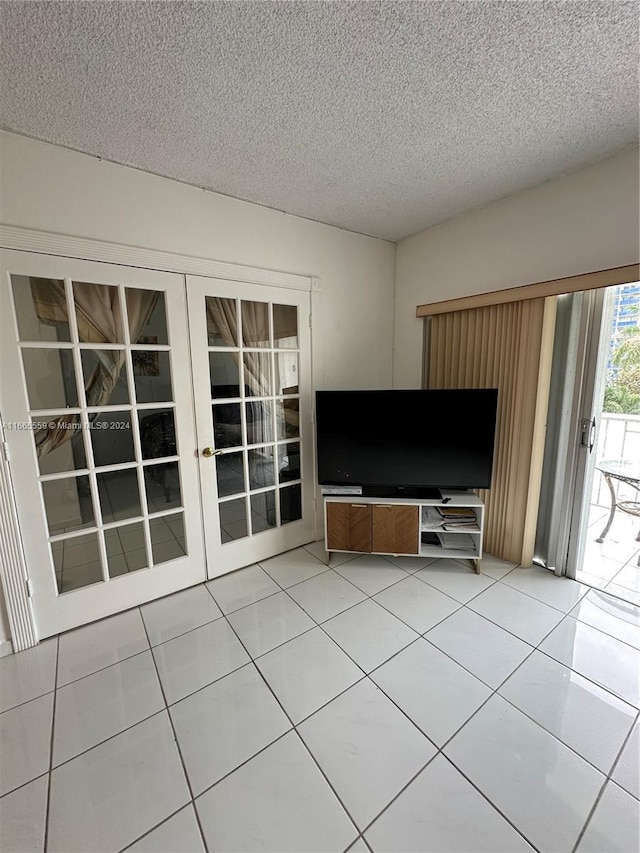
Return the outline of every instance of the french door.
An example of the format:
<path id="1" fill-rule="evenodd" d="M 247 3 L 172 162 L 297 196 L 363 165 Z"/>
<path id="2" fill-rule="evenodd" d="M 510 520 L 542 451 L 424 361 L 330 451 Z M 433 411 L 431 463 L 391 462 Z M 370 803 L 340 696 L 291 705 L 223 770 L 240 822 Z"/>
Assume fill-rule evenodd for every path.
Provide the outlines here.
<path id="1" fill-rule="evenodd" d="M 18 252 L 3 252 L 0 291 L 0 405 L 32 594 L 32 602 L 38 637 L 43 638 L 181 589 L 313 539 L 312 497 L 302 486 L 302 472 L 311 470 L 310 439 L 308 293 L 217 281 L 190 277 L 188 308 L 184 276 Z"/>
<path id="2" fill-rule="evenodd" d="M 200 464 L 208 574 L 210 578 L 313 540 L 314 532 L 312 480 L 310 329 L 310 298 L 307 292 L 187 276 L 187 285 L 197 429 L 200 440 Z"/>

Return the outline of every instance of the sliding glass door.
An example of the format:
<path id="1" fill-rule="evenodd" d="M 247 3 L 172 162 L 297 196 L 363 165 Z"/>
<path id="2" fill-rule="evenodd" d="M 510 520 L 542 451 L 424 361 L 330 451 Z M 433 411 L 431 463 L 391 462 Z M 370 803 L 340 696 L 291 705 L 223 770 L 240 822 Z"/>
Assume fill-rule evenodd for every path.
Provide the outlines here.
<path id="1" fill-rule="evenodd" d="M 634 593 L 639 602 L 637 561 L 640 550 L 638 535 L 640 504 L 636 486 L 640 486 L 640 285 L 630 284 L 571 294 L 559 298 L 541 505 L 536 540 L 536 560 L 559 573 L 633 600 Z"/>

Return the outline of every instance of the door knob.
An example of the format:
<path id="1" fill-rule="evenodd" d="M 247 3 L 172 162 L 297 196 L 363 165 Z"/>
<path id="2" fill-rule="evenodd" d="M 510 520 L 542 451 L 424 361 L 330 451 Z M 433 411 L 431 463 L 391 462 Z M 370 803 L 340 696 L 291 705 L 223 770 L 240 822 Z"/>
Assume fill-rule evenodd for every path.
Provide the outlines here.
<path id="1" fill-rule="evenodd" d="M 211 447 L 205 447 L 202 451 L 202 455 L 207 458 L 209 458 L 215 455 L 216 455 L 216 451 Z"/>

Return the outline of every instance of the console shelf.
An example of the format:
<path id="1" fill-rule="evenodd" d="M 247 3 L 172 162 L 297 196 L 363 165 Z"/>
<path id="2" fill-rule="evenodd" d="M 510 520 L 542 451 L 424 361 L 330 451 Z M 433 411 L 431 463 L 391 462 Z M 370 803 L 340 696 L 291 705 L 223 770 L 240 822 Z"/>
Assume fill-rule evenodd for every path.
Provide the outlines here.
<path id="1" fill-rule="evenodd" d="M 367 553 L 391 556 L 410 556 L 436 558 L 452 558 L 472 561 L 477 572 L 482 554 L 484 507 L 482 501 L 472 492 L 442 490 L 442 499 L 383 498 L 344 496 L 328 496 L 324 497 L 325 523 L 325 545 L 327 552 Z M 467 511 L 476 517 L 471 526 L 457 527 L 454 519 L 448 520 L 440 516 L 438 509 Z"/>

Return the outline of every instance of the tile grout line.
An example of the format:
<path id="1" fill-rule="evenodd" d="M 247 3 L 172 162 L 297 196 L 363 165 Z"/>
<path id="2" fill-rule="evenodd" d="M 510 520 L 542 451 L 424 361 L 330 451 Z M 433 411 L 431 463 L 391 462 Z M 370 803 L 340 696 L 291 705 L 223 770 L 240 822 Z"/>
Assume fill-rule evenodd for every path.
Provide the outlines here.
<path id="1" fill-rule="evenodd" d="M 633 733 L 634 728 L 640 718 L 640 711 L 636 716 L 633 723 L 622 744 L 608 774 L 607 774 L 595 800 L 579 835 L 571 852 L 575 853 L 589 825 L 607 787 L 610 783 L 617 784 L 611 777 Z M 624 791 L 629 794 L 623 786 L 619 786 Z M 635 801 L 636 798 L 630 794 Z"/>
<path id="2" fill-rule="evenodd" d="M 471 675 L 471 676 L 479 681 L 491 690 L 493 691 L 487 698 L 466 721 L 462 725 L 449 739 L 443 746 L 444 747 L 460 730 L 480 709 L 484 704 L 486 704 L 493 695 L 497 694 L 505 701 L 511 706 L 521 713 L 529 719 L 539 728 L 546 732 L 560 742 L 563 746 L 569 750 L 595 769 L 597 772 L 602 773 L 602 771 L 598 768 L 591 764 L 591 762 L 579 753 L 575 751 L 572 747 L 562 741 L 550 732 L 543 726 L 525 712 L 512 703 L 501 694 L 498 694 L 498 690 L 499 691 L 507 680 L 512 677 L 521 666 L 530 658 L 534 651 L 539 651 L 539 652 L 560 665 L 567 666 L 560 661 L 558 661 L 550 655 L 549 655 L 543 650 L 539 648 L 539 647 L 549 635 L 551 633 L 555 630 L 564 619 L 568 617 L 569 614 L 558 610 L 563 616 L 558 623 L 551 627 L 547 633 L 540 639 L 537 645 L 533 645 L 520 637 L 517 637 L 517 635 L 513 634 L 506 629 L 489 619 L 486 620 L 496 627 L 502 630 L 506 631 L 520 641 L 531 647 L 531 651 L 527 655 L 516 667 L 510 674 L 506 676 L 500 684 L 495 688 L 483 681 L 474 673 L 465 666 L 458 661 L 449 654 L 441 649 L 429 640 L 426 635 L 435 627 L 435 625 L 430 628 L 425 632 L 417 637 L 405 646 L 396 652 L 391 656 L 385 660 L 368 673 L 365 672 L 365 675 L 369 678 L 378 689 L 382 689 L 377 684 L 374 679 L 370 678 L 371 674 L 384 665 L 389 662 L 398 655 L 414 644 L 417 640 L 421 638 L 426 640 L 439 651 L 452 661 L 455 664 L 463 669 Z M 614 693 L 586 676 L 585 676 L 580 673 L 576 673 L 586 680 L 595 685 L 606 692 L 614 696 L 624 702 L 631 707 L 635 707 L 630 703 L 621 697 L 619 697 Z M 470 601 L 472 601 L 484 592 L 491 588 L 494 584 L 502 581 L 502 577 L 501 579 L 493 579 L 495 583 L 487 587 L 475 596 L 468 600 L 468 602 L 460 605 L 460 606 L 455 612 L 459 612 L 460 609 L 467 606 Z M 413 723 L 424 736 L 429 737 L 420 728 L 395 702 L 385 691 L 383 691 L 389 700 L 392 701 L 395 706 Z M 353 663 L 361 669 L 363 668 L 341 647 L 325 630 L 324 632 L 347 656 Z M 396 581 L 388 587 L 385 588 L 379 592 L 375 593 L 375 596 L 398 584 L 402 582 L 406 578 L 402 578 L 400 581 Z M 395 614 L 392 613 L 393 616 L 403 623 L 406 627 L 410 628 L 415 631 L 415 629 L 413 629 L 403 620 Z M 307 719 L 319 710 L 325 707 L 330 701 L 334 700 L 329 700 L 329 701 L 306 717 L 305 720 Z M 367 596 L 367 599 L 374 601 L 376 604 L 374 597 L 363 591 L 365 590 L 359 590 Z M 357 604 L 353 605 L 346 610 L 341 612 L 344 613 L 351 609 L 358 606 L 358 604 L 362 604 L 364 602 L 358 602 Z M 484 616 L 469 608 L 470 611 L 481 618 L 488 618 Z M 288 640 L 271 650 L 269 650 L 274 652 L 275 648 L 279 648 L 284 645 L 291 640 Z M 527 595 L 526 593 L 522 593 L 533 600 L 538 602 L 544 604 L 544 602 L 540 602 L 539 600 Z M 510 574 L 511 572 L 516 570 L 519 566 L 513 566 L 515 567 L 505 574 Z M 436 588 L 431 586 L 430 584 L 426 584 L 442 594 L 447 595 Z M 317 627 L 323 628 L 324 623 L 316 623 Z M 345 692 L 351 688 L 347 688 L 339 694 L 334 699 L 341 695 Z M 292 596 L 289 596 L 294 603 L 301 607 L 295 600 Z M 289 587 L 285 588 L 281 588 L 283 592 L 286 592 Z M 330 621 L 333 617 L 328 618 L 325 622 Z M 314 621 L 316 620 L 309 614 L 307 614 Z M 447 616 L 440 622 L 444 621 L 449 617 Z M 312 628 L 302 633 L 308 633 Z M 552 608 L 554 611 L 558 608 Z M 519 590 L 515 590 L 513 591 L 519 592 Z M 359 586 L 355 588 L 360 589 Z M 514 589 L 513 586 L 509 588 Z M 451 599 L 455 601 L 457 599 Z M 340 613 L 335 615 L 341 615 Z M 295 637 L 290 639 L 296 639 Z M 263 653 L 268 654 L 269 652 Z M 306 613 L 308 611 L 303 611 Z M 314 578 L 310 578 L 309 580 Z M 343 578 L 347 580 L 349 579 Z M 261 657 L 261 655 L 257 657 Z M 301 723 L 305 721 L 303 720 Z M 274 582 L 278 583 L 277 581 Z M 348 582 L 353 583 L 349 581 Z"/>
<path id="3" fill-rule="evenodd" d="M 519 667 L 523 665 L 533 652 L 534 651 L 538 649 L 538 647 L 546 638 L 557 626 L 558 625 L 554 626 L 553 626 L 547 634 L 542 639 L 538 645 L 538 646 L 534 647 L 532 647 L 532 651 L 527 656 L 516 668 L 505 680 L 505 681 L 515 673 Z M 58 640 L 57 654 L 56 665 L 56 685 L 54 688 L 54 693 L 57 692 L 57 682 L 57 672 L 59 656 L 59 635 L 56 639 Z M 611 771 L 609 772 L 611 773 L 615 767 L 615 765 L 619 759 L 621 753 L 624 748 L 624 746 L 626 743 L 626 741 L 631 734 L 633 730 L 633 726 L 632 726 L 627 736 L 627 738 L 623 744 L 617 759 L 613 766 Z M 295 604 L 299 607 L 305 612 L 303 608 L 296 602 L 295 601 L 291 595 L 287 592 L 288 588 L 289 587 L 286 588 L 280 587 L 280 591 L 286 592 L 290 600 L 294 601 Z M 412 645 L 415 641 L 421 637 L 425 639 L 428 639 L 423 635 L 429 632 L 436 625 L 434 625 L 425 632 L 424 633 L 424 634 L 420 634 L 417 632 L 415 633 L 418 633 L 418 636 L 409 644 L 407 645 Z M 297 725 L 301 725 L 301 723 L 307 720 L 311 716 L 314 714 L 323 707 L 325 707 L 326 706 L 321 706 L 321 708 L 317 709 L 309 715 L 302 721 L 296 725 L 293 725 L 293 729 L 297 731 Z M 49 778 L 51 774 L 52 749 L 53 739 L 53 733 L 54 721 L 52 718 L 52 735 L 51 750 L 50 763 Z M 363 601 L 369 599 L 374 600 L 375 602 L 374 596 L 364 592 L 363 590 L 358 590 L 363 593 L 364 593 L 365 597 L 365 599 L 363 599 Z M 385 588 L 379 592 L 377 593 L 374 594 L 377 595 L 384 591 L 384 589 L 388 589 L 392 586 L 393 586 L 405 579 L 406 578 L 401 578 L 400 580 L 395 582 L 388 587 Z M 488 697 L 486 701 L 488 701 L 491 697 L 492 696 L 497 693 L 504 683 L 504 680 L 499 687 L 492 691 L 494 692 Z M 315 624 L 313 624 L 315 625 L 311 628 L 307 630 L 313 630 L 313 627 L 322 627 L 322 623 L 317 623 L 315 619 L 312 617 L 310 617 Z M 349 578 L 345 578 L 338 572 L 335 573 L 345 580 L 347 580 L 347 582 L 352 584 L 356 589 L 360 589 L 358 587 L 353 584 L 352 583 L 352 582 L 347 579 Z M 449 740 L 450 740 L 459 732 L 461 728 L 463 728 L 466 724 L 471 718 L 470 716 L 469 720 L 465 721 L 461 727 L 456 732 Z M 166 700 L 166 695 L 165 697 L 164 692 L 163 690 L 163 695 L 165 702 L 165 709 L 161 709 L 164 710 L 166 709 L 168 712 L 169 707 Z M 461 605 L 453 612 L 457 612 L 459 611 L 461 607 L 463 607 L 468 606 L 465 604 L 467 603 L 463 604 L 459 602 L 455 602 Z M 137 654 L 130 657 L 132 657 L 142 654 L 147 651 L 152 651 L 152 647 L 151 647 L 148 649 L 143 650 L 143 652 L 135 653 Z M 251 655 L 249 655 L 249 662 L 253 663 L 255 667 L 255 661 L 256 659 Z M 305 581 L 301 581 L 300 583 L 304 583 L 306 580 L 310 580 L 324 573 L 325 572 L 320 572 L 318 575 L 314 576 L 311 577 L 313 578 L 305 579 Z M 222 617 L 216 617 L 215 618 L 211 620 L 207 623 L 203 623 L 206 625 L 206 624 L 210 624 L 220 618 Z M 307 749 L 311 755 L 311 756 L 316 764 L 317 764 L 317 762 L 306 745 L 303 740 L 303 742 L 304 744 Z M 390 658 L 386 660 L 372 671 L 373 672 L 378 668 L 383 665 L 383 664 L 388 662 L 391 658 Z M 562 612 L 563 619 L 569 616 L 569 613 L 560 611 L 558 612 Z M 361 832 L 359 832 L 358 838 L 360 838 L 362 837 L 364 841 L 364 830 Z M 537 723 L 536 724 L 546 732 L 549 734 L 551 734 L 551 733 L 547 731 L 544 727 Z M 350 660 L 353 660 L 341 647 L 339 647 L 343 653 L 345 653 Z M 79 679 L 76 679 L 76 681 L 81 680 L 85 677 L 88 677 L 95 673 L 91 673 L 87 675 L 89 676 L 83 676 Z M 186 804 L 182 806 L 177 810 L 180 811 L 188 806 L 188 804 Z M 323 628 L 323 632 L 335 643 L 335 640 L 328 635 L 327 634 L 327 633 Z M 449 658 L 455 663 L 459 666 L 461 666 L 461 664 L 453 659 L 454 658 Z M 402 648 L 404 649 L 399 650 L 396 654 L 398 654 L 405 649 L 409 647 L 407 646 L 406 646 Z M 494 583 L 497 582 L 499 582 L 503 579 L 501 578 L 499 579 L 493 579 Z M 146 631 L 146 624 L 144 624 L 144 620 L 143 619 L 144 629 L 145 627 L 145 632 L 147 635 L 147 641 L 148 639 L 148 634 Z M 438 588 L 432 587 L 442 594 L 446 595 L 446 593 L 442 593 L 442 591 L 437 589 Z M 366 677 L 370 678 L 370 672 L 368 675 L 365 671 L 364 677 Z M 215 599 L 213 595 L 209 589 L 208 591 L 215 602 Z M 47 804 L 47 826 L 48 824 L 48 802 Z M 396 618 L 400 618 L 395 614 L 394 614 L 390 611 L 387 611 L 393 614 L 392 615 Z M 407 577 L 413 576 L 412 575 L 412 573 L 408 572 L 407 573 Z M 357 664 L 355 664 L 355 661 L 352 662 L 360 669 L 363 669 Z M 261 676 L 262 674 L 260 670 L 259 667 L 256 666 L 256 670 L 257 668 L 259 673 L 260 672 Z M 224 614 L 223 612 L 222 616 L 224 616 L 225 620 L 227 618 L 227 614 Z M 263 679 L 269 688 L 270 689 L 269 685 L 268 684 L 264 678 L 264 676 L 263 675 Z M 436 754 L 437 756 L 438 752 L 442 752 L 442 749 L 438 750 L 436 747 L 437 751 Z M 588 819 L 586 823 L 585 822 L 585 827 L 583 827 L 583 832 L 587 825 L 588 821 Z M 401 623 L 402 621 L 404 625 L 408 624 L 403 621 L 405 620 L 400 619 Z M 507 630 L 500 626 L 496 626 L 502 630 Z M 166 818 L 160 823 L 163 823 L 170 818 Z M 532 596 L 528 596 L 531 598 L 535 598 L 533 599 L 537 601 L 540 601 Z M 257 603 L 259 602 L 253 602 L 248 605 L 245 606 L 251 606 L 251 604 Z M 606 688 L 602 688 L 602 686 L 601 685 L 597 685 L 606 691 L 607 690 Z M 363 679 L 359 679 L 359 680 L 356 684 L 360 683 Z M 482 614 L 476 614 L 479 615 L 483 618 L 487 618 L 483 616 L 482 615 Z M 412 626 L 406 626 L 412 629 L 411 630 L 415 631 L 416 630 L 410 627 Z M 388 609 L 383 606 L 385 605 L 379 605 L 381 606 L 386 610 Z M 242 643 L 242 644 L 244 648 L 244 645 L 238 636 L 239 641 Z M 478 677 L 474 675 L 476 674 L 471 673 L 476 679 Z M 206 685 L 202 688 L 198 688 L 200 689 L 204 689 L 204 687 L 209 686 L 211 685 Z M 607 781 L 608 781 L 610 777 L 610 773 L 606 780 Z M 355 684 L 345 689 L 350 689 L 350 687 L 355 686 Z M 373 820 L 377 820 L 380 815 L 379 815 Z M 230 626 L 234 631 L 234 635 L 236 633 L 232 626 Z M 424 732 L 421 731 L 418 726 L 418 728 L 424 736 Z M 449 741 L 447 741 L 443 747 L 444 748 Z M 561 741 L 560 742 L 561 744 L 562 742 L 564 746 L 568 746 Z M 333 699 L 332 699 L 327 703 L 324 704 L 329 704 L 329 702 L 333 701 Z M 296 586 L 299 584 L 295 584 L 290 586 L 294 587 L 292 586 Z M 115 663 L 121 663 L 124 661 L 119 661 Z M 193 796 L 191 802 L 192 803 L 194 803 Z M 504 697 L 500 697 L 502 698 L 506 701 L 508 702 L 508 700 L 504 699 Z M 479 707 L 475 713 L 481 709 Z M 415 775 L 418 775 L 423 771 L 419 771 L 419 773 Z M 69 682 L 69 684 L 76 683 L 74 682 Z M 516 709 L 518 710 L 522 713 L 525 713 L 521 711 L 520 710 L 520 709 Z M 330 786 L 333 791 L 333 787 L 328 783 Z M 486 799 L 487 799 L 484 794 L 482 796 Z M 375 603 L 379 604 L 381 603 L 376 601 Z M 449 760 L 446 755 L 445 757 L 448 761 Z M 110 668 L 108 667 L 104 667 L 103 669 Z M 520 590 L 516 590 L 514 591 L 520 592 Z M 527 593 L 523 593 L 521 594 L 527 595 Z M 353 607 L 357 606 L 357 603 L 356 605 L 352 605 Z M 189 632 L 185 632 L 185 633 L 189 633 L 192 631 L 187 631 Z M 286 643 L 290 641 L 288 640 L 284 642 Z M 108 666 L 112 666 L 116 664 L 112 664 Z M 248 761 L 252 759 L 250 758 L 246 760 Z M 184 761 L 183 763 L 183 771 L 184 769 Z M 177 636 L 184 636 L 184 634 L 180 635 Z M 48 695 L 46 694 L 41 694 L 41 696 L 44 695 Z M 583 756 L 578 756 L 584 759 Z M 264 598 L 270 597 L 272 596 L 267 596 Z M 470 602 L 471 600 L 472 602 L 473 598 L 469 600 Z M 329 617 L 330 619 L 335 617 L 331 616 L 333 617 Z M 309 631 L 306 631 L 302 633 L 306 633 Z M 98 670 L 95 672 L 101 671 L 103 670 Z M 387 805 L 383 811 L 388 807 Z M 483 593 L 478 593 L 478 595 L 482 594 Z M 444 617 L 444 619 L 448 618 L 449 617 Z M 170 638 L 173 639 L 177 639 L 177 637 L 175 638 Z M 378 685 L 375 686 L 379 689 Z M 351 844 L 355 843 L 356 842 L 351 842 Z M 430 586 L 432 585 L 428 584 L 426 585 Z M 488 590 L 491 587 L 487 587 Z M 271 594 L 273 595 L 277 594 L 275 593 Z M 259 601 L 261 600 L 265 600 L 263 599 L 259 599 Z M 455 601 L 457 600 L 453 599 L 451 600 Z M 521 640 L 523 639 L 521 638 L 517 638 Z M 279 648 L 280 646 L 276 647 L 274 648 Z M 269 651 L 273 651 L 275 649 L 273 649 Z M 154 665 L 155 663 L 155 657 L 154 659 Z M 463 667 L 461 668 L 465 669 L 467 668 Z M 54 697 L 54 703 L 55 701 L 55 695 Z M 169 716 L 171 720 L 170 714 L 169 712 Z M 175 736 L 175 730 L 174 732 L 174 738 Z M 50 783 L 50 777 L 49 779 L 49 785 Z M 340 802 L 341 802 L 340 798 L 338 798 Z M 483 590 L 482 592 L 486 591 L 487 590 Z M 361 603 L 363 602 L 358 602 L 358 604 Z M 196 626 L 199 627 L 204 627 L 202 626 Z M 19 703 L 22 704 L 27 704 L 25 703 Z M 268 744 L 267 746 L 271 745 L 272 744 Z M 153 651 L 152 653 L 152 658 L 153 656 Z M 157 671 L 157 666 L 156 668 L 156 673 Z M 490 685 L 486 685 L 489 687 L 490 687 Z M 276 696 L 276 701 L 278 701 Z M 566 747 L 570 749 L 572 748 L 568 747 Z M 493 808 L 495 808 L 492 803 Z M 197 814 L 197 809 L 196 811 L 196 816 Z M 130 843 L 136 843 L 134 842 L 136 841 L 132 842 Z M 245 609 L 243 608 L 238 608 L 241 609 Z M 337 615 L 341 615 L 339 614 L 334 614 Z M 197 630 L 195 629 L 190 629 L 193 630 Z M 261 657 L 261 655 L 257 656 L 260 657 Z M 394 657 L 395 657 L 395 655 L 391 656 Z M 448 654 L 447 657 L 450 657 Z M 159 678 L 159 673 L 157 673 L 158 675 Z M 196 692 L 200 692 L 198 691 L 193 691 Z M 40 698 L 38 697 L 33 697 L 36 698 Z M 184 698 L 188 698 L 186 697 L 181 697 Z M 29 701 L 33 701 L 31 700 L 26 700 Z M 13 706 L 16 707 L 20 707 L 18 706 Z M 394 564 L 392 563 L 392 565 L 396 565 Z M 474 596 L 474 598 L 476 597 L 478 596 Z M 350 609 L 352 608 L 348 608 L 346 609 Z M 234 611 L 232 612 L 236 612 L 238 611 Z M 344 612 L 346 611 L 342 611 L 340 612 Z M 559 621 L 563 621 L 562 619 Z M 324 621 L 328 621 L 330 620 L 326 620 Z M 437 623 L 435 624 L 439 624 L 441 623 Z M 497 623 L 493 623 L 491 624 L 495 624 Z M 618 638 L 614 638 L 612 639 L 616 639 Z M 166 641 L 164 642 L 168 642 L 170 641 Z M 163 644 L 159 644 L 157 645 L 161 645 Z M 281 644 L 279 645 L 283 645 L 285 644 Z M 440 651 L 442 652 L 442 650 L 438 650 Z M 551 657 L 550 655 L 547 657 Z M 556 659 L 550 658 L 554 660 Z M 242 665 L 246 665 L 248 664 L 244 664 Z M 220 679 L 216 679 L 216 681 L 218 680 Z M 161 684 L 161 688 L 162 690 L 162 686 Z M 188 695 L 192 695 L 194 694 L 190 694 Z M 343 694 L 339 694 L 337 695 L 341 695 Z M 334 697 L 334 699 L 336 698 L 338 697 Z M 180 701 L 182 700 L 178 700 L 176 701 Z M 12 709 L 8 709 L 6 710 L 10 710 Z M 159 713 L 161 712 L 157 712 L 155 713 Z M 176 742 L 177 744 L 177 740 L 176 738 Z M 265 749 L 268 747 L 264 747 Z M 185 774 L 186 776 L 186 772 L 185 770 Z M 235 771 L 231 771 L 229 772 L 233 772 Z M 324 776 L 324 772 L 322 775 Z M 35 778 L 39 778 L 41 777 L 37 777 Z M 187 776 L 187 780 L 188 782 L 188 778 Z M 28 784 L 30 783 L 26 783 L 24 784 Z M 395 797 L 399 796 L 399 794 Z M 475 614 L 475 611 L 471 611 L 474 612 Z M 491 620 L 487 620 L 490 621 L 491 623 Z M 269 653 L 267 652 L 268 653 L 263 653 L 265 654 Z M 445 655 L 446 653 L 443 652 Z M 138 724 L 136 723 L 137 724 L 132 724 L 134 725 Z M 298 736 L 300 737 L 299 733 Z M 551 735 L 554 737 L 556 736 Z M 90 749 L 93 748 L 92 746 Z M 575 754 L 579 755 L 578 753 Z M 489 800 L 486 801 L 490 802 Z M 469 608 L 470 610 L 472 609 L 470 608 Z M 373 682 L 374 684 L 376 683 L 374 682 Z M 272 693 L 274 692 L 272 691 L 271 691 Z M 607 692 L 611 692 L 609 691 L 607 691 Z M 287 715 L 286 715 L 287 717 L 289 716 Z M 412 723 L 414 722 L 412 721 L 411 721 Z M 536 722 L 534 721 L 533 721 L 534 723 Z M 291 731 L 291 730 L 292 729 L 288 730 Z M 118 735 L 120 733 L 119 731 Z M 480 792 L 481 794 L 483 793 L 481 792 Z M 382 814 L 382 813 L 383 812 L 379 813 Z M 421 570 L 416 570 L 419 571 Z M 110 617 L 105 617 L 108 618 Z M 571 617 L 574 618 L 576 617 Z M 228 623 L 228 618 L 227 621 Z M 445 620 L 440 620 L 443 621 Z M 595 629 L 598 630 L 600 629 Z M 607 632 L 602 632 L 605 633 Z M 611 635 L 606 635 L 609 636 Z M 295 638 L 290 638 L 293 639 Z M 622 642 L 624 641 L 619 641 Z M 150 642 L 149 645 L 150 647 Z M 226 673 L 229 674 L 231 673 Z M 224 677 L 226 676 L 221 676 Z M 586 676 L 581 676 L 584 677 Z M 586 679 L 589 680 L 591 679 Z M 211 682 L 214 683 L 216 682 Z M 63 685 L 66 686 L 68 685 Z M 53 691 L 48 691 L 51 692 Z M 622 700 L 625 701 L 627 700 Z M 398 709 L 401 710 L 403 709 Z M 524 715 L 527 716 L 529 715 Z M 149 718 L 144 718 L 147 719 Z M 142 721 L 137 721 L 140 722 Z M 255 753 L 258 754 L 260 753 Z M 73 756 L 76 757 L 78 756 Z M 251 756 L 254 757 L 256 756 Z M 234 768 L 237 769 L 239 768 Z M 597 771 L 600 772 L 602 771 Z M 32 781 L 34 780 L 29 780 Z M 216 784 L 218 783 L 213 783 Z M 23 786 L 18 786 L 21 787 Z M 595 809 L 595 804 L 594 807 Z M 369 826 L 371 825 L 370 823 Z M 356 827 L 357 829 L 357 824 Z"/>
<path id="4" fill-rule="evenodd" d="M 428 765 L 432 761 L 440 754 L 445 755 L 442 751 L 446 745 L 450 742 L 467 723 L 471 717 L 465 721 L 453 735 L 443 744 L 442 748 L 439 748 L 414 721 L 409 716 L 403 709 L 399 707 L 395 701 L 383 690 L 379 686 L 371 677 L 371 673 L 365 673 L 364 677 L 368 679 L 372 683 L 375 688 L 380 690 L 386 697 L 403 715 L 422 735 L 427 741 L 435 747 L 436 752 L 425 764 L 419 771 L 415 774 L 411 778 L 401 789 L 392 799 L 365 827 L 361 832 L 361 836 L 364 837 L 364 833 L 378 820 L 383 813 L 400 795 L 423 771 Z M 496 807 L 481 790 L 474 785 L 473 786 L 491 806 L 493 808 L 510 824 L 515 831 L 529 843 L 530 843 L 526 837 L 511 821 L 507 816 L 503 814 L 501 810 Z M 313 716 L 340 696 L 347 692 L 350 689 L 363 681 L 365 679 L 360 679 L 359 681 L 351 685 L 344 690 L 339 694 L 331 699 L 326 703 L 319 708 L 314 711 L 296 725 L 302 725 L 305 721 L 309 719 Z M 413 641 L 406 646 L 399 650 L 393 655 L 389 658 L 382 662 L 378 667 L 374 668 L 371 672 L 376 672 L 374 671 L 387 663 L 392 659 L 410 646 L 417 642 L 420 639 L 425 639 L 423 635 L 418 635 Z M 479 708 L 477 708 L 475 712 L 470 716 L 473 716 L 479 711 L 482 706 L 488 702 L 497 691 L 497 687 L 485 700 Z M 359 664 L 357 664 L 343 648 L 336 643 L 341 650 L 358 668 L 362 669 Z M 304 740 L 300 734 L 298 735 L 304 742 L 307 749 L 316 763 L 320 767 L 315 756 L 313 756 L 309 747 Z M 448 655 L 445 655 L 452 661 L 459 666 L 461 666 L 460 664 Z M 336 642 L 331 636 L 327 634 L 327 632 L 323 630 L 326 636 L 335 643 Z M 510 677 L 510 675 L 502 681 L 499 687 L 501 687 L 504 682 Z M 365 594 L 370 601 L 374 599 L 366 593 Z M 530 654 L 526 656 L 529 657 L 536 649 L 532 648 Z M 290 596 L 289 596 L 294 603 L 298 603 Z M 473 673 L 468 673 L 476 678 L 478 676 L 474 676 Z M 331 784 L 327 778 L 328 781 L 333 791 L 333 787 Z M 395 583 L 398 583 L 405 579 L 404 578 L 399 581 Z M 288 590 L 284 589 L 281 591 L 285 592 Z M 322 628 L 322 625 L 318 625 L 316 626 Z M 531 846 L 537 850 L 533 844 Z M 493 689 L 488 685 L 489 689 Z M 472 785 L 471 781 L 467 779 Z M 455 769 L 459 772 L 458 768 Z M 404 621 L 403 624 L 407 624 Z M 431 642 L 430 645 L 434 645 Z M 265 678 L 265 682 L 268 683 Z M 392 584 L 392 586 L 396 584 Z M 352 605 L 355 607 L 356 605 Z M 467 778 L 466 776 L 463 778 Z M 469 672 L 468 670 L 465 671 Z M 380 593 L 375 593 L 378 594 Z M 358 602 L 361 603 L 363 602 Z M 461 605 L 464 606 L 466 605 Z M 394 617 L 397 618 L 399 617 Z M 447 618 L 449 617 L 444 617 Z M 328 621 L 330 620 L 325 620 Z M 411 626 L 406 626 L 409 627 Z M 294 639 L 296 638 L 291 638 Z"/>
<path id="5" fill-rule="evenodd" d="M 49 756 L 48 784 L 45 815 L 44 835 L 43 852 L 47 853 L 49 842 L 49 830 L 52 780 L 53 764 L 54 741 L 56 717 L 57 691 L 57 684 L 60 653 L 60 637 L 57 638 L 53 699 L 50 740 Z"/>
<path id="6" fill-rule="evenodd" d="M 184 777 L 190 797 L 190 801 L 194 806 L 194 810 L 198 827 L 205 851 L 208 853 L 208 847 L 201 824 L 199 816 L 195 807 L 195 801 L 193 791 L 182 752 L 175 729 L 173 720 L 170 713 L 166 695 L 164 688 L 153 652 L 150 652 L 153 662 L 161 693 L 165 706 L 164 710 L 167 716 L 182 768 Z M 139 608 L 139 613 L 149 645 L 150 641 L 146 624 Z"/>
<path id="7" fill-rule="evenodd" d="M 229 626 L 244 649 L 265 685 L 279 706 L 291 725 L 290 731 L 294 731 L 298 739 L 302 744 L 311 758 L 345 813 L 353 825 L 356 831 L 356 838 L 349 842 L 349 847 L 353 845 L 360 833 L 359 827 L 344 803 L 335 790 L 333 786 L 300 734 L 297 730 L 296 725 L 262 672 L 259 667 L 255 664 L 255 660 L 230 622 L 227 620 Z M 211 790 L 219 781 L 210 786 L 207 790 Z M 201 796 L 207 791 L 203 791 L 199 796 Z M 282 737 L 290 732 L 285 732 Z M 213 594 L 209 591 L 213 599 Z M 249 760 L 256 756 L 252 756 Z"/>
<path id="8" fill-rule="evenodd" d="M 195 811 L 192 800 L 184 805 L 180 806 L 177 810 L 173 812 L 149 829 L 129 843 L 124 847 L 119 849 L 119 853 L 124 853 L 144 838 L 148 836 L 157 829 L 165 824 L 174 817 L 184 810 L 191 808 Z"/>

